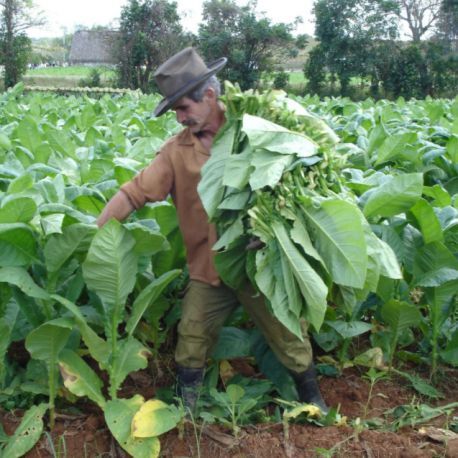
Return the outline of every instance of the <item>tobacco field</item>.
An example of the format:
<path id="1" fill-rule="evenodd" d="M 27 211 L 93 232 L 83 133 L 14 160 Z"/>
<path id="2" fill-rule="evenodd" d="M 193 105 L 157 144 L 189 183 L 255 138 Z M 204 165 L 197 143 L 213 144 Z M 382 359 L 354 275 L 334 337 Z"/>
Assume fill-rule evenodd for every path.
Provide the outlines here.
<path id="1" fill-rule="evenodd" d="M 293 382 L 241 308 L 228 320 L 208 365 L 197 418 L 187 418 L 182 407 L 175 402 L 173 353 L 182 297 L 188 279 L 184 247 L 172 201 L 150 203 L 123 222 L 111 221 L 99 230 L 95 222 L 106 202 L 151 159 L 166 139 L 181 130 L 172 113 L 156 119 L 151 114 L 161 97 L 139 93 L 60 95 L 50 92 L 28 92 L 21 84 L 0 95 L 0 422 L 0 457 L 204 456 L 239 457 L 389 456 L 410 457 L 458 456 L 458 100 L 410 100 L 353 102 L 347 99 L 287 98 L 285 93 L 244 93 L 227 82 L 225 96 L 228 120 L 203 171 L 199 192 L 206 211 L 218 230 L 216 265 L 224 281 L 235 288 L 248 279 L 268 298 L 273 313 L 289 329 L 300 336 L 300 318 L 308 320 L 324 397 L 333 408 L 325 418 L 311 406 L 297 404 Z M 253 237 L 263 243 L 258 251 L 244 249 Z"/>

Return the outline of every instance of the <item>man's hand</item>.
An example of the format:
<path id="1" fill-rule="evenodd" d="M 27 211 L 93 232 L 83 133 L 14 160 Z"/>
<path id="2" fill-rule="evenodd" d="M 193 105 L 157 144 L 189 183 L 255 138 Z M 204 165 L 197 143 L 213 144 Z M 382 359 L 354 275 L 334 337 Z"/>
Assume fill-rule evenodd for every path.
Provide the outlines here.
<path id="1" fill-rule="evenodd" d="M 102 227 L 109 219 L 114 218 L 121 221 L 128 217 L 135 209 L 125 193 L 119 190 L 107 204 L 101 214 L 97 220 L 97 226 Z"/>

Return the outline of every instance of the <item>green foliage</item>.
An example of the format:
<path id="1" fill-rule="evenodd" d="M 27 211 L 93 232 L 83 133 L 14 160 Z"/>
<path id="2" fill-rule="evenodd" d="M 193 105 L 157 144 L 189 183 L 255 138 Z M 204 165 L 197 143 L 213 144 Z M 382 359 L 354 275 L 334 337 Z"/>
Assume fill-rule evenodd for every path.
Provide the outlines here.
<path id="1" fill-rule="evenodd" d="M 457 402 L 452 403 L 438 407 L 432 407 L 426 404 L 422 404 L 418 402 L 412 402 L 411 404 L 399 406 L 384 413 L 394 419 L 390 423 L 390 429 L 395 431 L 406 426 L 412 427 L 419 424 L 427 422 L 437 417 L 445 414 L 450 415 L 458 406 Z"/>
<path id="2" fill-rule="evenodd" d="M 33 4 L 27 0 L 6 0 L 1 4 L 2 10 L 0 24 L 0 62 L 4 67 L 4 82 L 5 88 L 10 88 L 19 82 L 21 77 L 25 72 L 31 50 L 31 41 L 25 32 L 29 28 L 34 26 L 43 24 L 43 19 L 40 15 L 33 11 Z"/>
<path id="3" fill-rule="evenodd" d="M 349 297 L 352 293 L 363 301 L 370 292 L 375 292 L 381 272 L 389 278 L 398 279 L 402 276 L 391 248 L 373 234 L 367 221 L 348 191 L 342 192 L 338 169 L 339 157 L 335 152 L 335 136 L 328 131 L 317 118 L 311 123 L 309 113 L 300 106 L 275 94 L 249 92 L 243 93 L 227 83 L 226 98 L 228 120 L 223 131 L 215 142 L 210 160 L 205 164 L 198 190 L 205 208 L 211 220 L 216 222 L 220 238 L 214 248 L 220 251 L 216 258 L 220 276 L 231 284 L 240 284 L 248 278 L 267 299 L 276 318 L 293 333 L 302 339 L 301 318 L 305 318 L 318 331 L 323 322 L 329 300 L 351 310 L 345 297 L 339 297 L 338 291 L 343 289 Z M 415 193 L 408 186 L 400 191 L 400 201 L 412 204 L 410 194 L 421 193 L 421 176 L 415 176 L 413 186 Z M 265 244 L 251 257 L 243 247 L 252 236 L 260 240 Z M 381 199 L 385 205 L 392 197 L 382 195 Z M 307 136 L 311 131 L 316 142 Z M 277 125 L 267 119 L 278 121 Z M 404 179 L 410 183 L 408 175 Z"/>
<path id="4" fill-rule="evenodd" d="M 190 43 L 191 38 L 184 33 L 181 25 L 176 2 L 170 2 L 166 0 L 131 0 L 122 8 L 120 20 L 120 34 L 117 46 L 117 56 L 119 63 L 117 70 L 119 86 L 127 88 L 140 89 L 147 94 L 154 88 L 153 71 L 163 62 L 172 55 Z"/>
<path id="5" fill-rule="evenodd" d="M 32 449 L 32 448 L 39 439 L 43 430 L 43 417 L 47 409 L 47 404 L 39 404 L 41 405 L 31 407 L 24 415 L 20 424 L 12 436 L 7 438 L 6 441 L 0 440 L 0 451 L 2 458 L 19 458 L 23 456 Z"/>
<path id="6" fill-rule="evenodd" d="M 243 387 L 236 384 L 229 384 L 226 388 L 226 392 L 220 392 L 213 388 L 210 389 L 210 394 L 214 401 L 223 409 L 224 413 L 223 415 L 219 416 L 212 415 L 206 412 L 201 414 L 202 418 L 212 422 L 216 419 L 224 424 L 230 426 L 236 439 L 240 431 L 240 425 L 243 421 L 243 419 L 257 404 L 257 399 L 247 395 Z M 229 420 L 225 420 L 227 415 Z"/>
<path id="7" fill-rule="evenodd" d="M 399 2 L 380 0 L 368 0 L 360 3 L 355 7 L 351 1 L 323 1 L 315 2 L 314 9 L 316 20 L 316 36 L 319 43 L 311 52 L 304 68 L 305 75 L 309 81 L 307 88 L 309 92 L 321 95 L 345 95 L 357 97 L 359 89 L 350 80 L 357 76 L 362 82 L 360 87 L 365 87 L 365 94 L 378 98 L 382 96 L 395 99 L 400 96 L 407 98 L 423 98 L 427 95 L 447 97 L 455 95 L 457 84 L 457 59 L 456 48 L 453 44 L 454 30 L 453 19 L 457 9 L 449 2 L 443 2 L 440 18 L 437 22 L 439 26 L 439 34 L 428 41 L 415 40 L 409 43 L 396 40 L 399 34 L 398 20 L 401 15 Z M 429 8 L 420 9 L 414 1 L 405 8 L 415 9 L 416 24 L 410 19 L 409 25 L 415 30 L 411 33 L 423 35 L 433 22 L 426 23 L 425 18 Z M 421 21 L 425 21 L 422 28 Z"/>
<path id="8" fill-rule="evenodd" d="M 30 40 L 26 35 L 22 34 L 11 37 L 7 34 L 2 34 L 0 30 L 1 61 L 4 66 L 4 85 L 6 89 L 13 86 L 19 82 L 22 75 L 25 74 L 31 51 L 31 44 Z"/>
<path id="9" fill-rule="evenodd" d="M 99 87 L 102 85 L 101 82 L 101 74 L 100 70 L 96 68 L 92 68 L 87 79 L 81 79 L 80 82 L 80 86 L 87 87 Z"/>
<path id="10" fill-rule="evenodd" d="M 342 0 L 329 1 L 321 0 L 314 3 L 314 11 L 316 19 L 315 35 L 319 43 L 305 67 L 306 77 L 311 81 L 310 90 L 315 92 L 322 83 L 324 75 L 318 67 L 324 67 L 340 82 L 340 94 L 348 96 L 350 78 L 356 76 L 364 77 L 373 74 L 373 62 L 372 57 L 376 45 L 379 41 L 394 38 L 397 32 L 394 19 L 395 2 L 383 0 L 368 0 L 360 2 L 356 5 L 351 0 Z"/>
<path id="11" fill-rule="evenodd" d="M 320 102 L 316 96 L 293 100 L 280 93 L 242 93 L 235 89 L 225 98 L 228 115 L 248 111 L 252 116 L 236 116 L 236 123 L 228 122 L 213 151 L 216 191 L 204 194 L 202 201 L 218 216 L 228 211 L 223 242 L 232 248 L 221 262 L 232 283 L 254 277 L 254 266 L 265 268 L 263 284 L 267 291 L 274 284 L 291 295 L 293 308 L 283 317 L 295 319 L 305 282 L 296 280 L 305 265 L 298 254 L 312 267 L 327 289 L 323 328 L 313 337 L 328 352 L 337 352 L 341 366 L 356 364 L 380 368 L 383 360 L 392 360 L 395 367 L 400 357 L 429 365 L 433 374 L 444 364 L 457 365 L 458 334 L 456 325 L 458 268 L 456 257 L 458 246 L 457 100 L 412 100 L 352 102 L 341 97 Z M 174 411 L 141 399 L 116 399 L 127 374 L 146 365 L 146 345 L 153 341 L 156 353 L 176 315 L 176 270 L 184 265 L 184 250 L 173 205 L 163 202 L 146 206 L 125 224 L 114 223 L 99 231 L 93 223 L 107 199 L 150 160 L 153 153 L 178 127 L 172 115 L 150 119 L 159 96 L 131 93 L 115 97 L 62 97 L 47 93 L 25 93 L 21 84 L 0 96 L 0 403 L 9 409 L 40 402 L 50 389 L 87 397 L 104 409 L 112 433 L 130 450 L 156 450 L 157 441 L 132 436 L 131 424 L 138 411 L 145 422 L 171 411 L 164 423 L 146 424 L 145 431 L 165 431 L 177 418 Z M 292 381 L 256 332 L 232 328 L 223 332 L 214 359 L 255 355 L 260 370 L 268 376 L 284 399 L 295 399 Z M 237 237 L 244 228 L 271 235 L 268 246 L 247 254 L 248 235 Z M 248 226 L 236 214 L 272 188 L 275 194 L 258 202 L 254 227 Z M 25 368 L 11 358 L 11 343 L 25 340 L 32 357 Z M 440 396 L 434 388 L 414 375 L 402 376 L 424 396 Z M 355 356 L 357 336 L 368 333 L 375 348 Z M 259 380 L 248 383 L 234 379 L 248 397 L 259 398 Z M 239 417 L 236 424 L 251 421 L 260 413 L 256 406 Z M 87 362 L 90 357 L 110 379 L 109 387 Z M 212 413 L 231 422 L 229 410 L 221 405 Z M 63 389 L 52 365 L 57 358 L 65 385 Z M 404 409 L 398 418 L 407 422 L 411 414 Z M 271 382 L 263 382 L 264 393 L 272 388 Z M 300 150 L 292 160 L 288 149 Z M 360 238 L 350 239 L 354 228 Z M 271 399 L 264 395 L 258 406 Z M 301 218 L 293 212 L 300 205 Z M 172 305 L 174 312 L 163 318 Z M 335 276 L 341 284 L 331 284 Z"/>
<path id="12" fill-rule="evenodd" d="M 57 364 L 59 354 L 63 349 L 66 344 L 72 329 L 72 322 L 64 318 L 58 318 L 58 319 L 47 322 L 31 332 L 27 337 L 25 343 L 27 349 L 34 359 L 45 361 L 48 372 L 49 394 L 50 422 L 51 427 L 54 427 L 54 404 L 57 393 L 58 381 L 57 383 L 58 371 Z"/>
<path id="13" fill-rule="evenodd" d="M 283 70 L 276 72 L 273 82 L 273 87 L 276 89 L 284 89 L 288 86 L 289 80 L 289 74 Z"/>
<path id="14" fill-rule="evenodd" d="M 255 10 L 256 3 L 249 3 L 245 6 L 238 6 L 234 0 L 210 0 L 203 3 L 203 18 L 199 27 L 198 38 L 198 46 L 207 62 L 211 62 L 223 56 L 227 57 L 228 61 L 227 66 L 220 72 L 221 78 L 238 83 L 244 89 L 257 86 L 263 73 L 271 71 L 274 65 L 282 56 L 286 57 L 297 45 L 291 33 L 294 24 L 273 24 L 265 17 L 258 19 Z M 303 47 L 303 40 L 298 44 Z"/>

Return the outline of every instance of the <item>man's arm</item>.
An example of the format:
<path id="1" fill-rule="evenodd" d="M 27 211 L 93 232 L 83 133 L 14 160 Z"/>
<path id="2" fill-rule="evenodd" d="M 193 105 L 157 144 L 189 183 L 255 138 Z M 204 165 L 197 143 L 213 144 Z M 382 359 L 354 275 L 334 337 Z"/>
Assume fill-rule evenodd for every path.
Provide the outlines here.
<path id="1" fill-rule="evenodd" d="M 118 191 L 109 201 L 105 207 L 101 214 L 97 220 L 97 226 L 102 227 L 109 219 L 114 218 L 121 221 L 128 217 L 135 209 L 135 208 L 130 201 L 127 196 L 123 191 Z"/>

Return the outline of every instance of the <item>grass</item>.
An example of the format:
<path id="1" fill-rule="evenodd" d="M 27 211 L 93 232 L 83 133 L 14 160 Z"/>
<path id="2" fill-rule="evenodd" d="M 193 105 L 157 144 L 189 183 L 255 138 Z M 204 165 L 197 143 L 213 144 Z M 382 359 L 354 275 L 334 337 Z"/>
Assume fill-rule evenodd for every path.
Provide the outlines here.
<path id="1" fill-rule="evenodd" d="M 289 84 L 294 85 L 304 84 L 306 83 L 306 79 L 304 73 L 301 71 L 293 71 L 289 73 Z"/>
<path id="2" fill-rule="evenodd" d="M 101 75 L 102 82 L 108 82 L 115 79 L 115 73 L 113 69 L 105 66 L 94 67 L 84 66 L 69 66 L 67 67 L 51 67 L 31 69 L 27 71 L 23 78 L 24 83 L 29 86 L 58 87 L 75 87 L 79 86 L 82 79 L 88 79 L 92 69 L 97 68 Z"/>
<path id="3" fill-rule="evenodd" d="M 99 67 L 77 66 L 70 66 L 66 67 L 51 67 L 31 69 L 27 71 L 26 76 L 49 76 L 62 77 L 67 76 L 83 78 L 88 77 L 90 73 L 93 68 L 97 68 L 101 73 L 114 74 L 113 70 L 109 68 L 105 67 Z"/>

